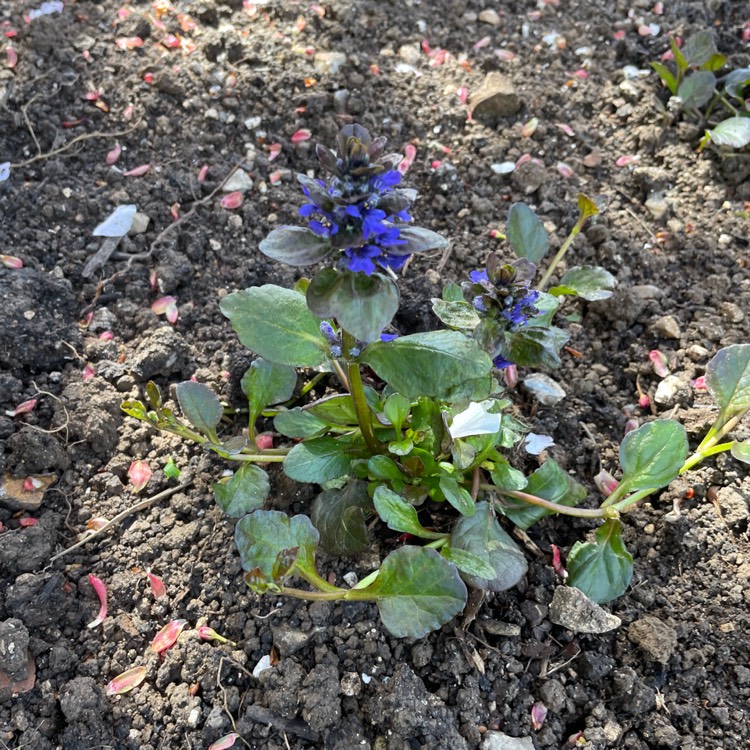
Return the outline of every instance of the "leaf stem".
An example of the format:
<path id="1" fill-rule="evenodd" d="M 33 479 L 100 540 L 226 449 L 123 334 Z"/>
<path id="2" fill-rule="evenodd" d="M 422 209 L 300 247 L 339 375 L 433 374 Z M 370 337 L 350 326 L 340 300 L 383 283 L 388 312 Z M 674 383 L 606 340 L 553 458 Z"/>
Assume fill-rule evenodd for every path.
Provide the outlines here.
<path id="1" fill-rule="evenodd" d="M 561 246 L 543 275 L 537 287 L 537 291 L 543 291 L 549 281 L 557 266 L 563 259 L 573 241 L 580 232 L 588 217 L 585 213 L 578 220 L 568 236 Z"/>
<path id="2" fill-rule="evenodd" d="M 352 396 L 361 432 L 369 450 L 374 454 L 380 454 L 381 446 L 375 436 L 370 415 L 370 409 L 366 399 L 358 362 L 350 361 L 350 353 L 357 343 L 353 335 L 342 329 L 342 340 L 344 353 L 347 358 L 347 373 L 350 392 Z"/>
<path id="3" fill-rule="evenodd" d="M 531 494 L 518 491 L 510 491 L 502 490 L 491 484 L 480 484 L 479 488 L 486 491 L 490 491 L 498 494 L 516 499 L 545 509 L 555 513 L 585 518 L 616 518 L 618 515 L 616 510 L 609 510 L 605 508 L 591 509 L 571 507 L 559 504 Z"/>
<path id="4" fill-rule="evenodd" d="M 280 594 L 299 599 L 323 601 L 332 601 L 345 598 L 348 592 L 345 590 L 338 589 L 335 591 L 307 591 L 291 587 L 281 587 Z"/>
<path id="5" fill-rule="evenodd" d="M 267 463 L 280 463 L 284 461 L 287 454 L 276 454 L 272 455 L 258 454 L 236 454 L 232 455 L 228 454 L 224 455 L 220 453 L 218 455 L 228 460 L 244 462 Z"/>

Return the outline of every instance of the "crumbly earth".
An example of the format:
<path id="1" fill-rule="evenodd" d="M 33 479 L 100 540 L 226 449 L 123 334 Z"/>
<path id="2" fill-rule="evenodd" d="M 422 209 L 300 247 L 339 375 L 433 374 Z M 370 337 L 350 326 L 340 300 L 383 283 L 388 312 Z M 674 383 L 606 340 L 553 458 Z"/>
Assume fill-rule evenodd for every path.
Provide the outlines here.
<path id="1" fill-rule="evenodd" d="M 120 401 L 141 396 L 148 378 L 164 390 L 193 375 L 232 400 L 247 357 L 217 307 L 223 294 L 258 283 L 292 284 L 298 275 L 260 256 L 257 243 L 276 225 L 294 220 L 301 199 L 292 173 L 314 169 L 313 145 L 332 144 L 341 124 L 356 121 L 389 138 L 393 149 L 417 146 L 408 181 L 420 191 L 415 219 L 452 239 L 447 254 L 413 260 L 404 273 L 398 328 L 406 332 L 436 327 L 428 299 L 481 264 L 488 251 L 508 248 L 490 232 L 503 229 L 509 204 L 523 200 L 536 208 L 558 247 L 575 221 L 577 192 L 608 197 L 608 207 L 573 244 L 570 263 L 603 265 L 618 278 L 618 292 L 606 303 L 567 303 L 562 322 L 572 336 L 561 370 L 550 373 L 569 395 L 555 407 L 541 406 L 521 388 L 514 395 L 518 416 L 556 440 L 550 454 L 590 489 L 599 468 L 613 470 L 627 417 L 674 416 L 684 421 L 695 444 L 710 415 L 709 398 L 690 385 L 719 346 L 749 341 L 748 154 L 696 153 L 701 124 L 675 113 L 649 64 L 668 49 L 667 36 L 710 28 L 735 68 L 749 65 L 741 3 L 707 0 L 659 3 L 454 0 L 326 2 L 211 0 L 65 2 L 62 12 L 23 21 L 37 0 L 0 0 L 4 52 L 0 64 L 0 162 L 12 162 L 10 178 L 0 184 L 0 249 L 23 260 L 23 269 L 0 269 L 0 472 L 20 478 L 50 473 L 57 479 L 37 509 L 0 506 L 0 747 L 39 750 L 204 748 L 234 730 L 249 748 L 444 749 L 511 747 L 736 750 L 750 744 L 750 549 L 748 543 L 750 480 L 744 466 L 722 455 L 626 517 L 624 536 L 636 564 L 632 587 L 609 608 L 624 624 L 603 636 L 576 634 L 550 622 L 547 609 L 558 582 L 551 566 L 550 543 L 566 551 L 593 526 L 564 518 L 545 519 L 528 532 L 529 574 L 516 589 L 489 597 L 465 631 L 457 621 L 419 641 L 395 639 L 382 629 L 374 606 L 259 599 L 246 590 L 232 541 L 232 524 L 215 506 L 210 486 L 223 467 L 195 447 L 153 432 L 120 413 Z M 126 475 L 132 460 L 143 459 L 155 470 L 143 497 L 173 486 L 162 471 L 170 456 L 187 487 L 56 560 L 96 518 L 110 518 L 136 502 Z M 104 242 L 91 232 L 118 205 L 132 203 L 151 220 L 143 232 L 129 235 L 103 264 L 86 267 Z M 489 72 L 500 71 L 516 88 L 518 111 L 469 119 L 461 94 L 473 95 Z M 238 645 L 202 642 L 189 630 L 161 657 L 148 649 L 154 633 L 175 617 L 211 626 Z M 665 402 L 644 413 L 637 405 L 639 388 L 653 396 L 659 381 L 646 355 L 658 347 L 678 380 Z M 365 575 L 395 540 L 382 530 L 375 555 L 359 560 L 321 560 L 325 573 Z M 304 513 L 314 491 L 275 478 L 271 507 Z M 221 207 L 220 183 L 237 166 L 253 181 L 238 209 Z M 107 681 L 136 664 L 148 667 L 145 683 L 124 696 L 106 697 Z M 102 626 L 86 629 L 99 608 L 88 573 L 107 583 L 110 613 Z M 180 317 L 173 327 L 149 305 L 164 294 L 176 297 Z M 168 596 L 154 600 L 145 573 L 151 570 L 165 581 Z M 496 170 L 526 153 L 538 160 L 509 175 Z M 541 728 L 532 729 L 531 708 L 539 702 L 549 711 Z M 34 397 L 35 410 L 13 417 L 6 413 Z M 253 677 L 255 664 L 270 654 L 275 665 Z M 682 497 L 682 515 L 669 523 L 664 515 Z M 113 166 L 105 159 L 118 143 L 123 151 Z M 532 116 L 539 119 L 535 133 L 521 133 Z M 311 140 L 293 142 L 299 129 L 309 129 Z"/>

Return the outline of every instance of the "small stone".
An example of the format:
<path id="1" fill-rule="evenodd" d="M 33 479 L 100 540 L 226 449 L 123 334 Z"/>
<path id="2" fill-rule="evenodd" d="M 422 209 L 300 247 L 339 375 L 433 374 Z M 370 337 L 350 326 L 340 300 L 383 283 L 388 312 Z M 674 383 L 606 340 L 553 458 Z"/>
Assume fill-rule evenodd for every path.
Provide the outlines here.
<path id="1" fill-rule="evenodd" d="M 281 657 L 287 657 L 301 650 L 309 643 L 311 639 L 321 628 L 314 628 L 309 631 L 305 631 L 284 627 L 272 627 L 273 642 Z"/>
<path id="2" fill-rule="evenodd" d="M 545 374 L 541 373 L 534 373 L 523 379 L 524 387 L 542 404 L 546 406 L 552 406 L 556 404 L 566 397 L 566 393 L 562 387 L 551 378 Z"/>
<path id="3" fill-rule="evenodd" d="M 532 739 L 528 737 L 522 738 L 512 737 L 501 732 L 490 730 L 485 733 L 480 746 L 480 750 L 534 750 L 534 744 Z"/>
<path id="4" fill-rule="evenodd" d="M 484 631 L 492 635 L 507 637 L 518 637 L 521 633 L 521 628 L 518 624 L 504 622 L 495 620 L 483 620 L 479 623 Z"/>
<path id="5" fill-rule="evenodd" d="M 744 311 L 736 304 L 732 302 L 726 301 L 719 304 L 719 313 L 727 320 L 731 323 L 739 323 L 743 321 L 745 317 Z"/>
<path id="6" fill-rule="evenodd" d="M 662 221 L 670 209 L 670 204 L 665 198 L 663 193 L 658 192 L 650 194 L 644 204 L 645 208 L 650 212 L 653 218 L 657 221 Z"/>
<path id="7" fill-rule="evenodd" d="M 676 630 L 653 616 L 646 616 L 630 624 L 628 631 L 628 638 L 637 645 L 649 656 L 655 661 L 664 664 L 668 662 L 677 644 L 677 635 Z"/>
<path id="8" fill-rule="evenodd" d="M 548 179 L 547 170 L 543 163 L 536 159 L 526 161 L 516 168 L 512 174 L 512 184 L 519 190 L 526 195 L 530 195 L 537 191 Z"/>
<path id="9" fill-rule="evenodd" d="M 316 52 L 313 59 L 313 65 L 316 71 L 322 74 L 330 74 L 335 75 L 347 62 L 347 54 L 340 52 Z"/>
<path id="10" fill-rule="evenodd" d="M 257 129 L 261 126 L 262 122 L 262 118 L 259 116 L 252 116 L 244 120 L 244 125 L 246 129 L 251 130 Z"/>
<path id="11" fill-rule="evenodd" d="M 635 285 L 631 288 L 631 292 L 636 296 L 644 300 L 652 299 L 657 300 L 663 296 L 664 292 L 662 289 L 654 285 Z"/>
<path id="12" fill-rule="evenodd" d="M 204 112 L 204 118 L 211 120 L 219 120 L 219 114 L 218 110 L 212 107 L 208 109 Z"/>
<path id="13" fill-rule="evenodd" d="M 743 482 L 739 491 L 733 487 L 724 487 L 720 489 L 717 495 L 717 500 L 722 513 L 722 517 L 727 526 L 736 530 L 746 528 L 750 517 L 750 507 L 748 506 L 747 491 L 747 482 Z"/>
<path id="14" fill-rule="evenodd" d="M 478 20 L 482 23 L 488 24 L 494 26 L 499 26 L 501 23 L 501 19 L 499 14 L 493 9 L 482 10 L 478 15 Z"/>
<path id="15" fill-rule="evenodd" d="M 142 234 L 146 232 L 151 220 L 147 214 L 140 212 L 136 212 L 133 217 L 132 225 L 129 231 L 130 235 Z"/>
<path id="16" fill-rule="evenodd" d="M 598 634 L 608 632 L 617 628 L 621 625 L 621 619 L 605 610 L 586 596 L 582 591 L 573 587 L 559 586 L 555 591 L 550 607 L 549 617 L 552 622 L 576 633 L 591 633 Z"/>
<path id="17" fill-rule="evenodd" d="M 421 52 L 418 44 L 409 44 L 407 45 L 403 45 L 398 49 L 398 53 L 399 58 L 409 65 L 415 65 L 420 61 Z"/>
<path id="18" fill-rule="evenodd" d="M 341 692 L 344 696 L 351 697 L 361 694 L 362 681 L 356 672 L 346 672 L 342 677 L 340 683 Z"/>
<path id="19" fill-rule="evenodd" d="M 697 362 L 704 360 L 710 356 L 711 352 L 704 347 L 696 344 L 689 346 L 686 352 L 688 356 L 692 361 Z"/>
<path id="20" fill-rule="evenodd" d="M 670 315 L 665 315 L 657 319 L 651 326 L 651 330 L 657 334 L 672 339 L 679 340 L 681 336 L 681 330 L 678 322 L 674 316 Z"/>
<path id="21" fill-rule="evenodd" d="M 674 406 L 686 396 L 690 393 L 687 386 L 680 377 L 673 375 L 667 375 L 659 384 L 654 395 L 654 401 L 658 404 L 670 408 Z"/>
<path id="22" fill-rule="evenodd" d="M 27 677 L 29 636 L 28 631 L 21 620 L 12 618 L 0 623 L 0 671 L 4 672 L 15 679 Z"/>
<path id="23" fill-rule="evenodd" d="M 521 102 L 515 91 L 512 81 L 507 77 L 496 71 L 492 71 L 485 78 L 479 87 L 470 97 L 470 108 L 473 116 L 478 119 L 492 119 L 508 117 L 518 112 L 521 106 Z"/>
<path id="24" fill-rule="evenodd" d="M 222 189 L 224 193 L 237 192 L 245 193 L 251 191 L 254 183 L 247 173 L 243 169 L 238 169 L 225 183 Z"/>

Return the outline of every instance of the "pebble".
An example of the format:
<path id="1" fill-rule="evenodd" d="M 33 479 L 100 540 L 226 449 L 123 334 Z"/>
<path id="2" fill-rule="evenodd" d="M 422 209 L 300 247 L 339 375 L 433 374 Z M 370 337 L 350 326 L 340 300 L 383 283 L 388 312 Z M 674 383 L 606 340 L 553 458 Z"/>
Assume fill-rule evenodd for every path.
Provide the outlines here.
<path id="1" fill-rule="evenodd" d="M 316 71 L 322 74 L 336 74 L 347 62 L 347 54 L 339 52 L 316 52 L 313 59 L 313 65 Z"/>
<path id="2" fill-rule="evenodd" d="M 0 671 L 4 672 L 16 677 L 25 677 L 28 663 L 29 632 L 21 620 L 11 618 L 0 623 Z"/>
<path id="3" fill-rule="evenodd" d="M 686 352 L 688 356 L 692 361 L 696 362 L 707 359 L 710 354 L 709 350 L 702 346 L 695 344 L 689 347 Z"/>
<path id="4" fill-rule="evenodd" d="M 727 320 L 732 323 L 738 323 L 743 321 L 745 317 L 744 311 L 736 304 L 732 302 L 726 301 L 719 304 L 719 313 Z"/>
<path id="5" fill-rule="evenodd" d="M 136 212 L 133 217 L 132 225 L 128 233 L 132 235 L 142 234 L 146 232 L 151 220 L 147 214 L 140 212 Z"/>
<path id="6" fill-rule="evenodd" d="M 617 628 L 621 625 L 621 619 L 605 610 L 586 596 L 582 591 L 573 587 L 559 586 L 555 591 L 549 612 L 549 619 L 554 623 L 577 633 L 591 633 L 598 634 L 608 632 Z"/>
<path id="7" fill-rule="evenodd" d="M 479 87 L 472 94 L 469 102 L 472 115 L 478 119 L 492 119 L 511 116 L 521 108 L 521 101 L 515 91 L 512 81 L 507 77 L 496 71 L 491 71 L 485 78 Z"/>
<path id="8" fill-rule="evenodd" d="M 685 386 L 684 382 L 677 375 L 668 375 L 658 384 L 654 397 L 654 401 L 658 404 L 670 408 L 677 403 Z"/>
<path id="9" fill-rule="evenodd" d="M 415 44 L 410 44 L 408 45 L 402 45 L 398 50 L 398 54 L 399 58 L 409 65 L 416 65 L 420 59 L 421 53 L 419 45 Z"/>
<path id="10" fill-rule="evenodd" d="M 662 289 L 654 285 L 635 285 L 631 288 L 631 292 L 636 296 L 644 300 L 655 299 L 659 299 L 663 296 L 664 292 Z"/>
<path id="11" fill-rule="evenodd" d="M 681 335 L 681 330 L 678 322 L 674 316 L 670 315 L 666 315 L 655 320 L 650 329 L 655 333 L 671 339 L 680 339 Z"/>
<path id="12" fill-rule="evenodd" d="M 524 387 L 542 404 L 546 406 L 553 406 L 562 400 L 566 397 L 566 393 L 564 389 L 550 377 L 542 373 L 533 373 L 523 380 Z"/>
<path id="13" fill-rule="evenodd" d="M 487 9 L 482 11 L 478 15 L 478 20 L 482 23 L 488 24 L 494 26 L 499 26 L 501 23 L 501 19 L 499 14 L 493 9 Z"/>
<path id="14" fill-rule="evenodd" d="M 204 111 L 204 118 L 211 120 L 219 120 L 219 114 L 218 110 L 212 107 Z"/>
<path id="15" fill-rule="evenodd" d="M 484 734 L 479 750 L 534 750 L 534 744 L 532 739 L 528 737 L 520 738 L 512 737 L 501 732 L 490 730 Z"/>
<path id="16" fill-rule="evenodd" d="M 537 160 L 533 159 L 525 162 L 516 168 L 512 174 L 512 181 L 515 187 L 526 195 L 530 195 L 535 192 L 548 180 L 547 171 L 544 165 Z"/>
<path id="17" fill-rule="evenodd" d="M 644 204 L 645 208 L 649 211 L 655 220 L 660 221 L 667 215 L 670 210 L 670 204 L 661 192 L 657 192 L 649 195 Z"/>
<path id="18" fill-rule="evenodd" d="M 344 696 L 351 697 L 361 694 L 362 681 L 359 675 L 355 672 L 346 672 L 342 677 L 340 683 L 341 692 Z"/>
<path id="19" fill-rule="evenodd" d="M 249 192 L 253 187 L 253 181 L 245 171 L 239 168 L 227 181 L 222 188 L 223 192 L 228 193 L 237 191 L 244 193 Z"/>
<path id="20" fill-rule="evenodd" d="M 675 629 L 653 616 L 646 616 L 631 623 L 628 629 L 628 639 L 637 645 L 649 656 L 655 661 L 664 664 L 668 662 L 677 644 L 677 633 Z"/>

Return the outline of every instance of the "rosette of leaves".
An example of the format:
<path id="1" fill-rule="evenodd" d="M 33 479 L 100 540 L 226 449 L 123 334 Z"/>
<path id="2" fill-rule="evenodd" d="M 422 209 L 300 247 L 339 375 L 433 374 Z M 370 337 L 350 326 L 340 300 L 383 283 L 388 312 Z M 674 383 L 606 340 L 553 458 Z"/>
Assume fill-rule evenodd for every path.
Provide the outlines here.
<path id="1" fill-rule="evenodd" d="M 415 190 L 400 187 L 401 173 L 395 168 L 401 159 L 401 154 L 385 154 L 386 138 L 373 140 L 366 129 L 358 125 L 347 125 L 339 133 L 337 154 L 319 144 L 315 153 L 328 176 L 328 180 L 314 179 L 299 173 L 297 178 L 308 201 L 298 213 L 309 222 L 307 227 L 286 226 L 275 229 L 260 244 L 260 250 L 269 257 L 293 266 L 306 266 L 326 261 L 332 264 L 314 276 L 307 289 L 307 303 L 311 311 L 321 319 L 335 318 L 342 327 L 364 343 L 374 341 L 391 321 L 399 306 L 399 293 L 394 280 L 394 271 L 402 267 L 411 255 L 445 247 L 448 241 L 437 233 L 418 227 L 407 226 L 412 219 L 408 211 L 417 194 Z"/>

